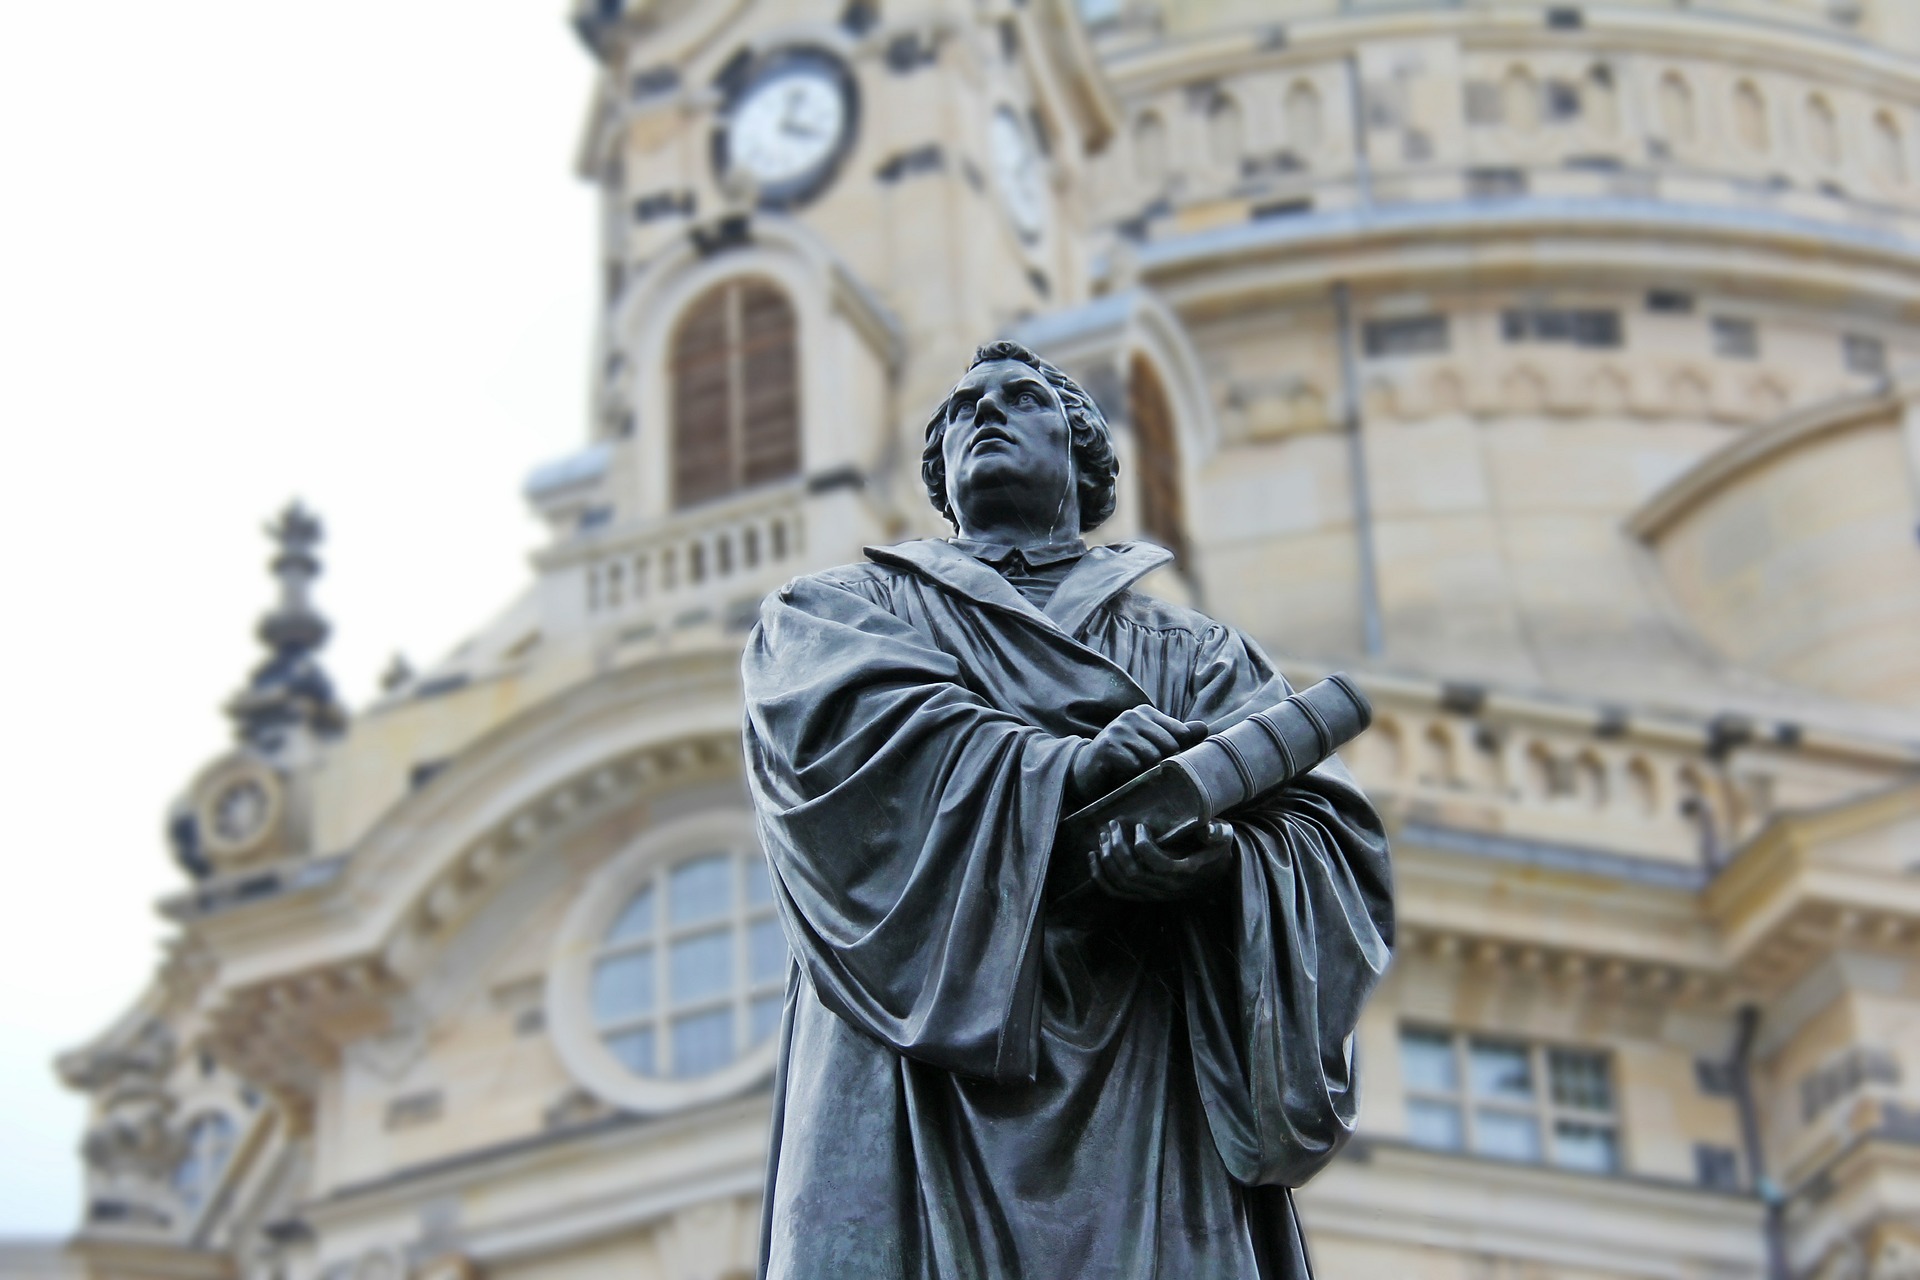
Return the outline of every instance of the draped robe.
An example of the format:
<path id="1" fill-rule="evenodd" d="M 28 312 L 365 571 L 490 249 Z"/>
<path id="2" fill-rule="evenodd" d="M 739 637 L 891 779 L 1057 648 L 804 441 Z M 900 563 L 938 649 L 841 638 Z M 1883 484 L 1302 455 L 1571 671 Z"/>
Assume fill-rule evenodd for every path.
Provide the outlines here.
<path id="1" fill-rule="evenodd" d="M 1168 555 L 1144 544 L 1091 549 L 1039 610 L 990 568 L 943 541 L 867 549 L 870 562 L 799 578 L 768 598 L 744 656 L 749 780 L 794 965 L 783 1022 L 762 1248 L 762 1275 L 777 1277 L 923 1278 L 1078 1277 L 1300 1280 L 1309 1273 L 1289 1192 L 1327 1164 L 1352 1130 L 1356 1102 L 1352 1036 L 1363 1002 L 1389 962 L 1393 916 L 1386 841 L 1375 812 L 1334 758 L 1272 797 L 1235 813 L 1233 869 L 1203 898 L 1171 903 L 1047 902 L 1047 873 L 1071 763 L 1080 746 L 1125 709 L 1142 704 L 1219 729 L 1286 696 L 1286 685 L 1256 645 L 1235 630 L 1129 589 Z"/>

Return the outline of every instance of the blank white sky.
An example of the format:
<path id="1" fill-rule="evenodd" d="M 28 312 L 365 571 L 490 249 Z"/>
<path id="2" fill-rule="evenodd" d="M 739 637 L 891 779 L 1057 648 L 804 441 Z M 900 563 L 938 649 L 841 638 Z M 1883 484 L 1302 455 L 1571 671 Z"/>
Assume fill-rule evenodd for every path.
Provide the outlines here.
<path id="1" fill-rule="evenodd" d="M 511 596 L 537 536 L 517 493 L 528 466 L 581 444 L 595 274 L 594 199 L 570 171 L 592 67 L 564 23 L 564 0 L 342 0 L 296 6 L 241 0 L 96 0 L 84 5 L 15 0 L 0 6 L 0 576 L 8 601 L 0 631 L 0 796 L 6 852 L 0 891 L 0 1234 L 66 1234 L 79 1220 L 82 1104 L 55 1084 L 50 1059 L 107 1025 L 141 990 L 163 932 L 151 903 L 181 883 L 160 838 L 166 804 L 230 737 L 217 709 L 258 657 L 250 628 L 270 598 L 261 523 L 296 494 L 320 511 L 329 533 L 319 599 L 336 626 L 326 663 L 350 704 L 364 704 L 391 653 L 434 659 Z"/>

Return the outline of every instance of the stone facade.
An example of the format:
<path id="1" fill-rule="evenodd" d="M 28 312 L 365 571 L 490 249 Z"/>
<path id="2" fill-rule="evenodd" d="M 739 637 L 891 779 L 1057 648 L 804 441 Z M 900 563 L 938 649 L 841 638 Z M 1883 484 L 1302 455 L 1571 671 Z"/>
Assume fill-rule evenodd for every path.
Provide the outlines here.
<path id="1" fill-rule="evenodd" d="M 96 1280 L 731 1278 L 754 1271 L 772 1056 L 764 1004 L 784 962 L 759 891 L 739 759 L 738 650 L 759 596 L 796 572 L 854 558 L 862 544 L 942 533 L 917 477 L 923 417 L 986 335 L 1013 334 L 1079 375 L 1119 426 L 1124 495 L 1105 537 L 1156 536 L 1182 553 L 1151 587 L 1247 626 L 1298 680 L 1344 667 L 1374 695 L 1379 720 L 1348 756 L 1393 827 L 1403 923 L 1399 961 L 1359 1033 L 1368 1089 L 1360 1139 L 1300 1200 L 1321 1272 L 1329 1277 L 1888 1280 L 1920 1274 L 1920 556 L 1920 201 L 1920 7 L 1896 0 L 1616 0 L 1604 5 L 1342 0 L 583 0 L 575 24 L 601 70 L 578 164 L 605 195 L 604 305 L 590 439 L 526 486 L 552 531 L 531 586 L 452 654 L 346 718 L 317 666 L 324 628 L 305 601 L 320 530 L 300 511 L 275 526 L 282 602 L 261 629 L 271 655 L 234 704 L 236 747 L 191 782 L 170 824 L 190 886 L 162 906 L 178 927 L 164 964 L 123 1019 L 59 1066 L 91 1099 L 88 1212 L 69 1253 Z"/>

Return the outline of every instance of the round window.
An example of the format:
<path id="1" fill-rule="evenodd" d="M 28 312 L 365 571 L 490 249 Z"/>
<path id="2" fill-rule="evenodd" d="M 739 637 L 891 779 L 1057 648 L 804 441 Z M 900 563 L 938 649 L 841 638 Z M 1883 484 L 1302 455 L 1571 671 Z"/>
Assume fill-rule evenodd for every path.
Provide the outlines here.
<path id="1" fill-rule="evenodd" d="M 597 872 L 583 888 L 560 931 L 548 982 L 549 1022 L 557 1050 L 574 1076 L 609 1102 L 632 1110 L 659 1111 L 727 1095 L 771 1073 L 790 959 L 750 814 L 726 811 L 691 816 L 655 828 Z"/>
<path id="2" fill-rule="evenodd" d="M 763 858 L 728 851 L 702 854 L 674 863 L 631 896 L 605 935 L 591 978 L 591 1006 L 602 1041 L 623 1064 L 641 1076 L 677 1078 L 702 1077 L 727 1066 L 777 1029 L 783 1001 L 788 955 Z"/>

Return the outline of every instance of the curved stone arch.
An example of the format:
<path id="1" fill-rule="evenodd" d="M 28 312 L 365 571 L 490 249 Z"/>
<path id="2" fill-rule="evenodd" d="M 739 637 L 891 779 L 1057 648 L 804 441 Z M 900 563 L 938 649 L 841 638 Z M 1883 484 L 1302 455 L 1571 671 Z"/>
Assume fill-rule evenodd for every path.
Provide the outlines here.
<path id="1" fill-rule="evenodd" d="M 642 663 L 581 683 L 513 717 L 465 748 L 431 786 L 398 801 L 360 840 L 343 874 L 329 888 L 334 911 L 315 911 L 314 947 L 305 970 L 373 965 L 391 978 L 418 975 L 476 908 L 527 865 L 527 852 L 550 846 L 557 832 L 606 805 L 630 799 L 643 787 L 739 772 L 738 653 L 730 647 Z"/>
<path id="2" fill-rule="evenodd" d="M 802 465 L 809 473 L 849 466 L 862 469 L 882 446 L 891 415 L 887 405 L 877 414 L 862 410 L 862 396 L 887 400 L 906 347 L 900 322 L 820 238 L 792 219 L 761 213 L 748 221 L 745 239 L 722 250 L 703 252 L 696 236 L 718 234 L 717 225 L 699 228 L 659 255 L 622 298 L 611 325 L 629 359 L 626 393 L 637 414 L 635 473 L 640 510 L 656 514 L 670 509 L 668 439 L 671 390 L 667 376 L 673 334 L 685 310 L 715 286 L 743 276 L 766 280 L 782 291 L 795 313 Z M 849 367 L 849 351 L 866 354 L 865 367 Z"/>

